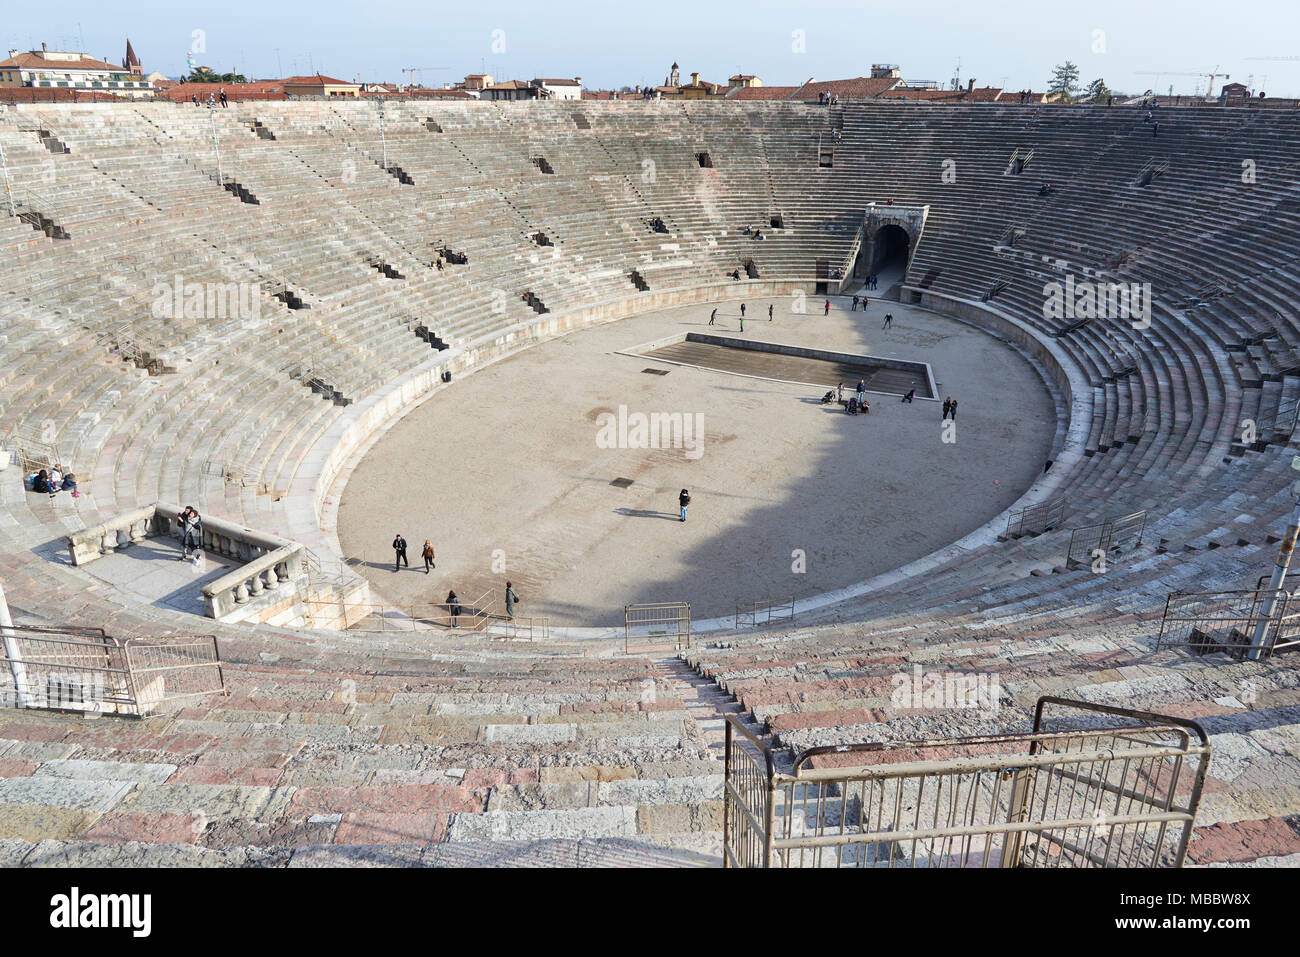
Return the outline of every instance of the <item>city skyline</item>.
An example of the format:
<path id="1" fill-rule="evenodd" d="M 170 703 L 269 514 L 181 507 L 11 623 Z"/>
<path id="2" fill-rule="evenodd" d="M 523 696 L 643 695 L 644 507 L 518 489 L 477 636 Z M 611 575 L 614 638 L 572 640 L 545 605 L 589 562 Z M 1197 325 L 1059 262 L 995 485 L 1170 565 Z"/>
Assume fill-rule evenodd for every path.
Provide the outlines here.
<path id="1" fill-rule="evenodd" d="M 1226 78 L 1276 96 L 1296 95 L 1300 88 L 1300 52 L 1275 38 L 1300 35 L 1300 8 L 1268 2 L 1256 7 L 1249 22 L 1216 22 L 1218 8 L 1203 0 L 1186 3 L 1178 19 L 1114 2 L 1036 4 L 1019 0 L 990 9 L 962 5 L 874 11 L 840 0 L 826 0 L 797 6 L 775 2 L 702 8 L 674 0 L 655 5 L 653 17 L 634 11 L 636 30 L 592 4 L 558 3 L 542 8 L 512 0 L 485 10 L 407 0 L 359 6 L 337 0 L 313 5 L 308 23 L 297 4 L 262 5 L 236 0 L 211 19 L 150 0 L 118 12 L 77 0 L 62 5 L 57 23 L 33 6 L 14 9 L 0 31 L 7 49 L 72 49 L 120 63 L 128 36 L 148 72 L 181 76 L 191 55 L 195 64 L 265 78 L 320 73 L 348 80 L 406 82 L 415 66 L 415 83 L 436 88 L 472 73 L 491 73 L 497 80 L 581 76 L 591 90 L 661 84 L 673 61 L 707 81 L 724 84 L 733 73 L 755 74 L 769 87 L 869 75 L 873 63 L 897 63 L 905 81 L 988 86 L 1044 90 L 1056 65 L 1069 59 L 1078 65 L 1082 86 L 1097 78 L 1123 92 L 1204 93 L 1210 71 L 1215 71 L 1215 92 Z"/>

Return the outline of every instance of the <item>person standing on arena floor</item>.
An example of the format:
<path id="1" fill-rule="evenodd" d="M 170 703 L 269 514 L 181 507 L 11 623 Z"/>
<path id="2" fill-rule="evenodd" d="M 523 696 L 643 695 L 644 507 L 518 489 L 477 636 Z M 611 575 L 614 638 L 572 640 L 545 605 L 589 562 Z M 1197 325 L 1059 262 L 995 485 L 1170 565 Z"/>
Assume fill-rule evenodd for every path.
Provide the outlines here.
<path id="1" fill-rule="evenodd" d="M 742 302 L 740 305 L 740 314 L 742 321 L 746 313 L 746 305 Z"/>
<path id="2" fill-rule="evenodd" d="M 434 562 L 435 552 L 430 540 L 426 540 L 422 550 L 422 557 L 424 561 L 426 575 L 432 567 L 436 567 Z"/>
<path id="3" fill-rule="evenodd" d="M 891 328 L 893 318 L 892 313 L 886 313 L 884 319 L 884 323 L 882 327 L 882 330 L 886 328 Z"/>
<path id="4" fill-rule="evenodd" d="M 864 403 L 866 388 L 864 379 L 859 379 L 856 389 L 858 403 L 860 407 Z"/>
<path id="5" fill-rule="evenodd" d="M 957 400 L 953 399 L 951 402 L 949 410 L 949 417 L 955 422 L 957 408 L 958 404 Z"/>
<path id="6" fill-rule="evenodd" d="M 407 542 L 399 532 L 393 541 L 392 546 L 395 552 L 395 563 L 394 572 L 398 571 L 400 566 L 404 563 L 409 569 L 409 562 L 407 559 Z"/>
<path id="7" fill-rule="evenodd" d="M 830 306 L 830 299 L 826 299 L 824 305 L 824 316 L 828 315 Z"/>
<path id="8" fill-rule="evenodd" d="M 683 487 L 679 495 L 680 517 L 680 521 L 684 523 L 687 517 L 687 509 L 691 501 L 691 497 L 689 491 Z"/>
<path id="9" fill-rule="evenodd" d="M 459 599 L 454 590 L 449 590 L 445 603 L 449 614 L 449 626 L 453 628 L 458 627 L 458 618 L 461 611 L 461 606 L 459 603 Z"/>
<path id="10" fill-rule="evenodd" d="M 507 618 L 514 619 L 514 606 L 519 600 L 517 595 L 514 590 L 510 581 L 506 581 L 505 603 Z"/>
<path id="11" fill-rule="evenodd" d="M 711 326 L 715 325 L 717 309 L 713 309 L 709 320 L 708 325 Z"/>
<path id="12" fill-rule="evenodd" d="M 843 392 L 844 384 L 841 380 L 837 385 L 836 395 L 837 403 L 843 403 Z"/>
<path id="13" fill-rule="evenodd" d="M 769 313 L 769 321 L 773 321 L 774 306 L 771 304 L 769 304 L 768 315 Z"/>
<path id="14" fill-rule="evenodd" d="M 943 403 L 942 410 L 942 419 L 947 419 L 951 408 L 952 401 L 950 397 L 946 397 Z"/>

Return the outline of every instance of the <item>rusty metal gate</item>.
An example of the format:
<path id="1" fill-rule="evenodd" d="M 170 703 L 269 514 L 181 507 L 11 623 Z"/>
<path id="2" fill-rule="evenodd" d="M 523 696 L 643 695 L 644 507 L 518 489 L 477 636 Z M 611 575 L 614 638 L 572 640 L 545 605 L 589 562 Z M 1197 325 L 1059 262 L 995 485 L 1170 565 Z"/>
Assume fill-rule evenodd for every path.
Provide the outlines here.
<path id="1" fill-rule="evenodd" d="M 677 649 L 690 647 L 692 622 L 689 602 L 631 603 L 625 606 L 625 653 L 633 653 L 634 647 L 638 650 L 662 647 L 670 643 Z"/>
<path id="2" fill-rule="evenodd" d="M 817 747 L 798 754 L 784 771 L 776 768 L 781 757 L 732 716 L 727 716 L 724 803 L 724 867 L 1179 867 L 1184 861 L 1212 750 L 1198 724 L 1175 717 L 1048 697 L 1039 699 L 1032 733 Z M 1066 710 L 1064 716 L 1045 716 L 1046 708 Z"/>

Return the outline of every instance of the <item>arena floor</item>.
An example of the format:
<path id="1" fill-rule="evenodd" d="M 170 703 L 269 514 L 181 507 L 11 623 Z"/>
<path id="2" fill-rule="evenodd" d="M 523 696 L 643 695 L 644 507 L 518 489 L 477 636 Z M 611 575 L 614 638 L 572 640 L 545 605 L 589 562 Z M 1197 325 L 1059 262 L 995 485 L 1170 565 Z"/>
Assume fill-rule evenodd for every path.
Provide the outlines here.
<path id="1" fill-rule="evenodd" d="M 340 497 L 337 527 L 340 546 L 372 583 L 379 601 L 440 602 L 452 587 L 466 603 L 486 593 L 499 602 L 507 578 L 522 598 L 516 614 L 549 616 L 554 625 L 615 625 L 626 602 L 690 600 L 695 619 L 731 615 L 737 600 L 811 595 L 843 587 L 912 561 L 976 529 L 1016 500 L 1041 472 L 1055 429 L 1053 401 L 1035 370 L 1006 344 L 955 320 L 896 302 L 873 301 L 868 313 L 851 312 L 848 298 L 834 300 L 830 314 L 791 315 L 789 298 L 748 301 L 745 338 L 931 363 L 940 396 L 960 400 L 955 442 L 944 443 L 940 401 L 873 395 L 871 415 L 852 417 L 819 401 L 823 389 L 656 362 L 648 357 L 616 354 L 686 331 L 738 336 L 739 301 L 719 304 L 717 326 L 707 327 L 712 304 L 668 309 L 588 329 L 537 346 L 458 380 L 394 424 L 358 461 Z M 698 449 L 608 448 L 600 429 L 625 413 L 685 413 L 702 429 Z M 408 541 L 411 567 L 394 574 L 390 542 L 399 530 Z M 418 555 L 426 537 L 436 546 L 437 566 L 426 576 Z M 677 495 L 686 486 L 694 499 L 685 525 L 678 520 Z M 895 316 L 892 329 L 881 329 L 886 310 Z M 775 320 L 766 320 L 768 301 L 775 303 Z M 629 487 L 610 485 L 617 478 L 633 479 Z"/>

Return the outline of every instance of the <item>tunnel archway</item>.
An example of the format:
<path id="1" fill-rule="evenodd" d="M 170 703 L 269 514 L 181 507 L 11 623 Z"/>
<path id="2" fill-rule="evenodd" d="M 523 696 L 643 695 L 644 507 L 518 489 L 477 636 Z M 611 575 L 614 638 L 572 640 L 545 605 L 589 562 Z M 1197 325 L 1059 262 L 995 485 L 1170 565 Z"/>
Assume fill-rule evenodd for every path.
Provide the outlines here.
<path id="1" fill-rule="evenodd" d="M 870 273 L 879 274 L 896 267 L 900 272 L 905 271 L 911 251 L 911 239 L 907 230 L 896 224 L 886 224 L 877 230 L 873 238 L 873 253 Z"/>

